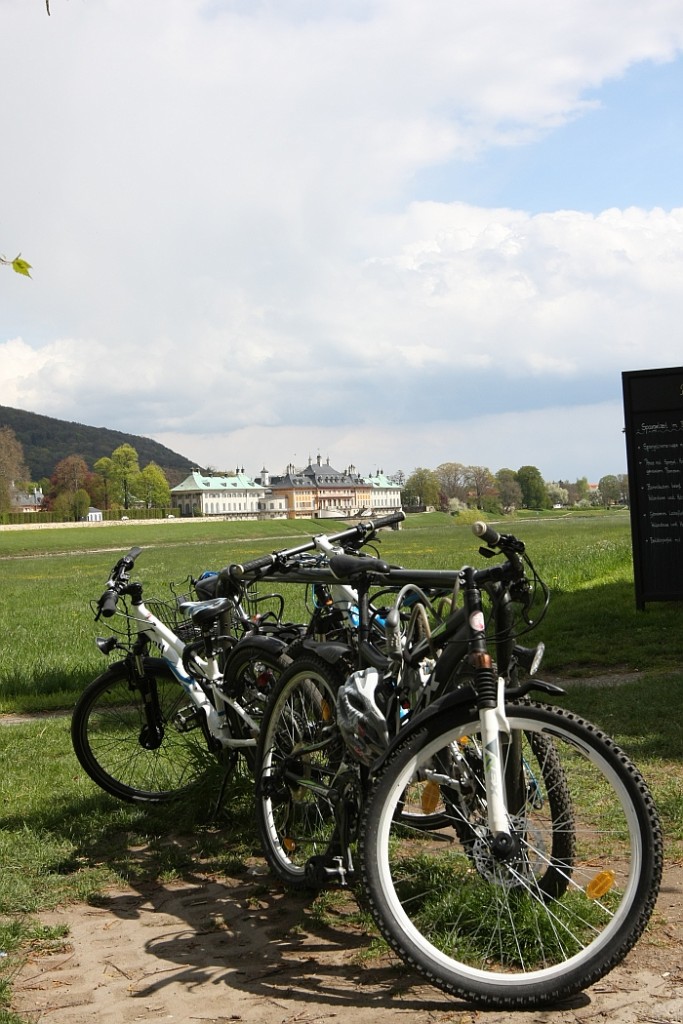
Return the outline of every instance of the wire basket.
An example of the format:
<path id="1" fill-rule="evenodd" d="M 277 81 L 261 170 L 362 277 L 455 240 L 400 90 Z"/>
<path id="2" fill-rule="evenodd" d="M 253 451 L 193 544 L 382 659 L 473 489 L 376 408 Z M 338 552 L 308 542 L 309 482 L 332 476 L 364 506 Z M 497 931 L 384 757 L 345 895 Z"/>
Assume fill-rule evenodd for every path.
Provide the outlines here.
<path id="1" fill-rule="evenodd" d="M 161 600 L 147 600 L 145 604 L 149 611 L 173 631 L 185 644 L 201 637 L 201 632 L 191 619 L 184 617 L 177 606 L 170 602 Z"/>

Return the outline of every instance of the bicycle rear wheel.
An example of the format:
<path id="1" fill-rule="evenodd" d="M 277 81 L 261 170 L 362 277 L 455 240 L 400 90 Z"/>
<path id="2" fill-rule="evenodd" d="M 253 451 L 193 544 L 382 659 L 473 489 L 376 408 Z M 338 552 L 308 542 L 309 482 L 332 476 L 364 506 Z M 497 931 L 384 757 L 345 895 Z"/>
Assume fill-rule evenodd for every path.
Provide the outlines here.
<path id="1" fill-rule="evenodd" d="M 487 822 L 479 723 L 472 713 L 459 710 L 407 738 L 393 753 L 367 801 L 361 837 L 361 858 L 364 883 L 375 921 L 396 952 L 438 987 L 490 1007 L 513 1008 L 530 1007 L 565 998 L 595 982 L 619 963 L 641 935 L 654 907 L 662 871 L 661 830 L 646 784 L 630 761 L 604 734 L 567 711 L 540 705 L 512 704 L 506 710 L 526 780 L 526 799 L 510 818 L 517 848 L 505 860 L 492 852 Z M 399 817 L 406 788 L 419 778 L 437 781 L 451 816 L 452 829 L 433 832 L 411 828 Z"/>
<path id="2" fill-rule="evenodd" d="M 124 662 L 116 663 L 87 686 L 76 703 L 71 721 L 71 737 L 74 750 L 81 765 L 93 781 L 105 791 L 124 801 L 155 803 L 181 798 L 198 786 L 215 760 L 208 750 L 197 717 L 198 713 L 165 663 L 156 659 L 144 659 L 145 672 L 142 680 L 132 679 L 128 665 Z"/>
<path id="3" fill-rule="evenodd" d="M 279 651 L 275 648 L 271 649 L 246 637 L 234 647 L 226 660 L 224 688 L 226 693 L 238 699 L 243 710 L 260 726 L 269 696 L 281 674 L 292 663 L 284 644 Z M 229 704 L 226 708 L 226 715 L 233 735 L 247 737 L 246 725 L 242 717 Z M 250 771 L 254 774 L 257 762 L 256 744 L 252 747 L 242 747 L 241 751 Z"/>

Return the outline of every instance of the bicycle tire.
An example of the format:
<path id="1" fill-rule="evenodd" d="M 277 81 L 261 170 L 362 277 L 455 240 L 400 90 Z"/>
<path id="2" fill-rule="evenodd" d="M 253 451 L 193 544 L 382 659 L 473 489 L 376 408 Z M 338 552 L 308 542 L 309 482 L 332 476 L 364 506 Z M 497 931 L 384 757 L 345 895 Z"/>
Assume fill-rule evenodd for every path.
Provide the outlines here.
<path id="1" fill-rule="evenodd" d="M 165 662 L 147 657 L 144 661 L 144 683 L 155 695 L 159 711 L 158 729 L 153 740 L 149 741 L 149 718 L 145 711 L 142 690 L 132 679 L 128 665 L 123 661 L 114 664 L 85 688 L 74 707 L 71 723 L 71 740 L 77 758 L 89 777 L 103 790 L 126 802 L 161 803 L 182 798 L 200 785 L 216 759 L 208 750 L 197 717 L 198 712 Z"/>
<path id="2" fill-rule="evenodd" d="M 567 710 L 520 701 L 505 708 L 511 729 L 523 737 L 524 755 L 532 765 L 536 757 L 528 736 L 542 737 L 537 756 L 543 757 L 544 743 L 549 740 L 571 796 L 571 815 L 553 810 L 548 789 L 556 769 L 545 775 L 540 764 L 534 769 L 538 792 L 513 821 L 520 848 L 507 862 L 494 858 L 482 827 L 471 832 L 473 848 L 468 850 L 460 828 L 448 836 L 408 828 L 395 815 L 408 782 L 454 743 L 464 750 L 480 730 L 475 713 L 458 709 L 409 736 L 392 753 L 366 801 L 360 846 L 361 871 L 368 904 L 383 935 L 399 956 L 437 987 L 485 1007 L 512 1009 L 531 1008 L 564 999 L 590 986 L 615 967 L 638 940 L 654 909 L 662 872 L 662 833 L 651 796 L 639 772 L 624 753 L 601 731 Z M 574 851 L 569 865 L 552 858 L 554 830 L 571 829 Z M 552 869 L 564 879 L 564 885 L 538 884 Z M 454 770 L 446 789 L 460 785 Z"/>
<path id="3" fill-rule="evenodd" d="M 287 655 L 284 650 L 279 653 L 271 652 L 262 645 L 253 643 L 248 638 L 239 642 L 233 649 L 226 663 L 225 688 L 227 693 L 238 698 L 241 705 L 254 721 L 260 724 L 267 704 L 268 697 L 281 674 L 292 662 L 292 658 Z M 239 714 L 228 705 L 225 710 L 232 734 L 237 737 L 244 735 L 246 739 L 245 725 Z M 257 762 L 256 746 L 241 748 L 245 761 L 253 775 Z"/>
<path id="4" fill-rule="evenodd" d="M 263 717 L 257 752 L 258 773 L 256 792 L 256 817 L 264 856 L 272 872 L 293 890 L 318 888 L 308 867 L 312 859 L 328 856 L 336 838 L 336 823 L 334 809 L 334 786 L 346 758 L 344 742 L 336 725 L 336 693 L 344 678 L 335 668 L 314 655 L 301 655 L 294 660 L 275 685 Z"/>

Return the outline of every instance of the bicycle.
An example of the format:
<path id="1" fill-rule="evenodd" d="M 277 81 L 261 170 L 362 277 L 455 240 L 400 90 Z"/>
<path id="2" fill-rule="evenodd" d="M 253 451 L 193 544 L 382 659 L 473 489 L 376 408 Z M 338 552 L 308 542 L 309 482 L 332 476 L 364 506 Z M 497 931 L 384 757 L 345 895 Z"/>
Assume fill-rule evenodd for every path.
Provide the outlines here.
<path id="1" fill-rule="evenodd" d="M 383 936 L 402 958 L 436 986 L 487 1007 L 514 1008 L 537 1006 L 566 998 L 596 982 L 618 964 L 642 934 L 656 902 L 662 872 L 662 835 L 653 800 L 639 771 L 607 735 L 572 712 L 528 699 L 531 687 L 554 692 L 538 681 L 506 688 L 488 654 L 480 604 L 481 588 L 520 578 L 521 543 L 480 524 L 479 532 L 489 547 L 507 554 L 509 561 L 488 570 L 463 569 L 463 589 L 470 620 L 468 661 L 474 670 L 471 684 L 446 694 L 399 733 L 378 767 L 359 830 L 361 873 L 370 908 Z M 432 833 L 410 827 L 399 815 L 407 787 L 436 785 L 445 805 L 448 826 Z"/>
<path id="2" fill-rule="evenodd" d="M 126 655 L 85 687 L 73 710 L 71 726 L 72 744 L 80 764 L 96 784 L 111 794 L 126 801 L 153 803 L 182 798 L 201 783 L 217 758 L 225 770 L 219 805 L 230 774 L 241 754 L 253 772 L 258 729 L 266 696 L 276 678 L 290 662 L 286 649 L 307 627 L 283 621 L 284 599 L 278 594 L 257 595 L 246 580 L 237 581 L 234 574 L 205 573 L 190 582 L 200 600 L 144 601 L 142 583 L 131 580 L 131 572 L 142 549 L 135 547 L 112 568 L 105 591 L 96 604 L 95 617 L 111 619 L 122 599 L 125 627 L 120 635 L 96 639 L 102 654 L 123 651 Z M 386 520 L 364 522 L 329 539 L 331 544 L 347 538 L 364 544 Z M 267 557 L 267 561 L 287 563 L 291 557 L 316 548 L 316 539 Z M 259 613 L 262 602 L 275 603 L 275 609 Z M 150 647 L 156 647 L 161 657 L 150 656 Z"/>
<path id="3" fill-rule="evenodd" d="M 529 699 L 534 688 L 552 699 L 561 689 L 520 671 L 534 669 L 542 648 L 521 648 L 517 636 L 534 625 L 528 614 L 535 585 L 549 598 L 519 540 L 476 523 L 487 557 L 501 551 L 507 561 L 490 568 L 445 572 L 399 569 L 345 556 L 330 559 L 330 569 L 364 588 L 374 582 L 437 588 L 450 583 L 464 598 L 427 637 L 395 648 L 395 658 L 345 676 L 343 660 L 295 662 L 280 677 L 269 698 L 259 738 L 257 804 L 264 853 L 273 871 L 296 888 L 348 882 L 355 876 L 352 849 L 357 841 L 361 889 L 382 934 L 400 957 L 438 987 L 488 1007 L 532 1007 L 574 994 L 611 970 L 639 938 L 654 908 L 663 867 L 661 831 L 652 799 L 639 772 L 608 737 L 573 713 Z M 430 661 L 413 704 L 401 719 L 401 670 L 418 671 Z M 356 720 L 343 726 L 344 694 L 360 694 Z M 398 725 L 389 731 L 392 703 L 399 708 Z M 522 606 L 524 625 L 515 626 L 514 605 Z M 490 597 L 488 628 L 482 594 Z M 364 740 L 365 748 L 354 749 L 354 735 Z M 367 658 L 378 654 L 360 642 Z M 487 649 L 492 639 L 498 664 Z"/>
<path id="4" fill-rule="evenodd" d="M 364 520 L 345 530 L 333 535 L 317 534 L 309 541 L 297 547 L 260 556 L 244 564 L 231 564 L 219 573 L 216 593 L 231 593 L 235 587 L 240 588 L 247 581 L 302 582 L 306 584 L 307 602 L 310 593 L 309 621 L 301 638 L 316 640 L 344 640 L 353 642 L 359 622 L 357 590 L 340 580 L 328 569 L 330 558 L 343 553 L 358 554 L 360 548 L 376 540 L 379 529 L 397 526 L 406 519 L 403 511 L 375 520 Z M 380 609 L 375 609 L 375 625 L 383 626 Z"/>
<path id="5" fill-rule="evenodd" d="M 264 855 L 274 873 L 293 888 L 315 888 L 353 876 L 352 847 L 371 767 L 405 723 L 446 687 L 455 685 L 457 674 L 467 669 L 464 613 L 460 609 L 445 625 L 435 611 L 433 600 L 438 597 L 448 607 L 444 594 L 458 579 L 457 573 L 429 573 L 392 567 L 383 561 L 346 553 L 331 555 L 327 572 L 355 593 L 356 627 L 350 635 L 297 640 L 297 657 L 274 686 L 264 713 L 263 729 L 257 753 L 258 764 L 256 812 Z M 542 645 L 530 650 L 515 643 L 511 633 L 509 590 L 503 589 L 495 604 L 499 632 L 498 657 L 512 676 L 523 663 L 533 672 L 542 654 Z M 434 827 L 442 819 L 443 805 L 431 788 L 417 802 L 415 791 L 406 794 L 403 816 L 421 827 Z M 381 598 L 392 594 L 392 607 L 376 609 L 371 591 L 378 586 Z M 455 651 L 458 655 L 450 671 L 440 671 Z M 451 644 L 440 658 L 436 658 L 448 640 Z M 299 569 L 298 578 L 303 581 L 307 574 Z"/>
<path id="6" fill-rule="evenodd" d="M 123 650 L 125 656 L 85 687 L 72 712 L 71 741 L 81 766 L 97 785 L 117 798 L 132 802 L 155 803 L 182 798 L 199 785 L 217 758 L 225 768 L 224 786 L 241 753 L 252 767 L 261 713 L 267 690 L 288 662 L 284 655 L 293 627 L 267 616 L 267 635 L 258 635 L 264 624 L 243 606 L 244 594 L 234 587 L 231 596 L 175 603 L 143 601 L 143 585 L 130 576 L 141 549 L 135 546 L 110 571 L 107 587 L 94 608 L 96 621 L 121 611 L 125 624 L 121 634 L 95 640 L 104 655 Z M 239 696 L 227 692 L 223 682 L 228 664 Z M 244 638 L 238 659 L 231 658 L 240 634 Z M 149 648 L 156 648 L 160 656 L 151 656 Z"/>

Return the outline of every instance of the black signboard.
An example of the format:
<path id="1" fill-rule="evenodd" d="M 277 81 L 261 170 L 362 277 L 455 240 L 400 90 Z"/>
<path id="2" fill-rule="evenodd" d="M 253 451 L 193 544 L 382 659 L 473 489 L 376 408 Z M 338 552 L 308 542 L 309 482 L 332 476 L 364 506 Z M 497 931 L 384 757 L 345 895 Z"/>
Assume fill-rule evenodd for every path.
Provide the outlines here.
<path id="1" fill-rule="evenodd" d="M 636 604 L 641 610 L 648 601 L 683 600 L 683 367 L 664 369 L 622 372 L 622 379 L 625 415 Z"/>

